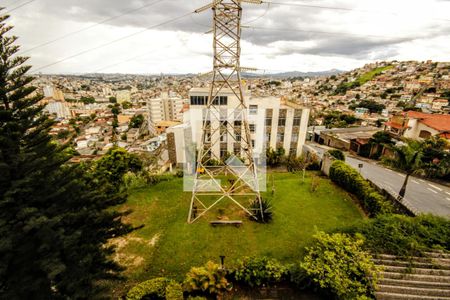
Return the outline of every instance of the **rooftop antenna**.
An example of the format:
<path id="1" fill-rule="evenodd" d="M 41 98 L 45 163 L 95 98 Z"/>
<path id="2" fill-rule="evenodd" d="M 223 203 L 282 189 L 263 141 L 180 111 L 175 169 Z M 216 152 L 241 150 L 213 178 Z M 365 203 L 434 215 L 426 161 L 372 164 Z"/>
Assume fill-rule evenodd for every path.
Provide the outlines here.
<path id="1" fill-rule="evenodd" d="M 213 64 L 212 79 L 207 103 L 203 120 L 202 135 L 198 152 L 188 222 L 192 223 L 202 217 L 222 200 L 230 200 L 250 216 L 256 219 L 259 213 L 263 217 L 256 166 L 254 159 L 247 114 L 247 106 L 245 102 L 241 77 L 241 71 L 254 70 L 250 68 L 241 68 L 240 64 L 241 46 L 240 48 L 241 32 L 242 3 L 262 4 L 262 0 L 213 0 L 213 2 L 198 9 L 194 12 L 200 13 L 209 9 L 213 9 Z M 235 149 L 240 151 L 228 159 L 224 158 L 223 145 L 227 145 L 227 138 L 231 138 Z M 225 91 L 232 94 L 235 99 L 226 106 L 233 109 L 224 111 L 221 107 L 224 103 L 220 93 Z M 245 206 L 244 200 L 249 204 L 257 202 L 256 209 L 251 209 Z"/>

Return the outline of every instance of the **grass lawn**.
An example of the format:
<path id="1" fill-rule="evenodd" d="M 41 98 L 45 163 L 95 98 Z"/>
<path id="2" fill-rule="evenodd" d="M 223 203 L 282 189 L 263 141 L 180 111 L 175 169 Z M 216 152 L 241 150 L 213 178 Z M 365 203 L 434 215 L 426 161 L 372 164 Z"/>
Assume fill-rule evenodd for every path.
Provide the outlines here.
<path id="1" fill-rule="evenodd" d="M 387 65 L 389 66 L 375 68 L 372 70 L 363 74 L 360 76 L 354 81 L 345 83 L 344 86 L 347 88 L 353 88 L 355 84 L 355 83 L 359 83 L 360 86 L 371 80 L 375 77 L 379 75 L 383 72 L 392 68 L 394 67 L 391 65 Z"/>
<path id="2" fill-rule="evenodd" d="M 383 72 L 392 68 L 394 67 L 391 65 L 390 65 L 383 67 L 379 67 L 372 70 L 360 76 L 357 80 L 360 84 L 361 85 L 362 85 L 367 82 L 372 80 L 375 76 L 379 75 Z"/>
<path id="3" fill-rule="evenodd" d="M 298 261 L 302 256 L 305 248 L 310 242 L 316 228 L 320 230 L 329 230 L 352 224 L 363 218 L 362 213 L 353 203 L 349 195 L 325 178 L 320 178 L 320 184 L 316 192 L 310 192 L 311 173 L 307 173 L 306 183 L 301 183 L 301 174 L 273 173 L 276 192 L 273 196 L 268 192 L 262 196 L 271 199 L 274 210 L 274 221 L 270 224 L 259 224 L 243 218 L 244 223 L 240 228 L 223 226 L 211 227 L 206 220 L 202 219 L 193 224 L 186 224 L 191 194 L 182 191 L 182 178 L 176 178 L 150 187 L 131 191 L 128 202 L 122 208 L 134 210 L 127 220 L 137 226 L 144 223 L 145 227 L 115 241 L 118 248 L 116 259 L 129 269 L 124 273 L 128 278 L 128 282 L 115 290 L 126 291 L 130 285 L 158 276 L 164 276 L 182 280 L 190 267 L 202 265 L 209 260 L 219 261 L 219 255 L 226 255 L 225 263 L 229 266 L 236 260 L 244 256 L 261 255 L 273 257 L 285 263 Z M 210 214 L 217 215 L 217 209 Z M 272 180 L 268 179 L 269 186 Z M 225 202 L 231 206 L 231 202 Z"/>

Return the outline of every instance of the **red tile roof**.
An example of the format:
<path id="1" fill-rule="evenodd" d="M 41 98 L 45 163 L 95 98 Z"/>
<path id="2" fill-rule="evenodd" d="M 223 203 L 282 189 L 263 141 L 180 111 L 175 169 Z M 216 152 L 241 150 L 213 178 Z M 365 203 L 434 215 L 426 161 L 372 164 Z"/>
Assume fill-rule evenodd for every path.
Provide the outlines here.
<path id="1" fill-rule="evenodd" d="M 403 129 L 407 128 L 407 127 L 406 123 L 402 128 L 402 125 L 391 121 L 387 121 L 389 122 L 385 122 L 385 125 L 390 127 L 398 129 L 402 129 L 403 127 Z"/>
<path id="2" fill-rule="evenodd" d="M 446 132 L 448 133 L 443 133 L 439 135 L 441 137 L 446 139 L 450 139 L 450 132 Z"/>
<path id="3" fill-rule="evenodd" d="M 420 120 L 420 122 L 436 130 L 441 131 L 450 131 L 450 115 L 434 114 L 429 114 L 420 112 L 410 111 L 406 113 L 409 118 L 421 119 Z"/>

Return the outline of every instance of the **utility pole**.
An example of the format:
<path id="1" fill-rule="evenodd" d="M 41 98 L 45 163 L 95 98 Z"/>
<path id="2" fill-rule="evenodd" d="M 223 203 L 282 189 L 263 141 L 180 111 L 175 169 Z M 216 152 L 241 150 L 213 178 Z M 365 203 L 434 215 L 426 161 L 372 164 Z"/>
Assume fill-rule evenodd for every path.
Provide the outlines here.
<path id="1" fill-rule="evenodd" d="M 261 0 L 215 0 L 211 3 L 195 11 L 199 13 L 209 9 L 213 9 L 213 53 L 214 51 L 212 78 L 206 108 L 203 118 L 202 135 L 198 152 L 188 222 L 193 223 L 204 215 L 222 200 L 229 200 L 255 219 L 257 214 L 262 214 L 262 208 L 258 182 L 257 171 L 254 159 L 248 119 L 248 108 L 245 102 L 241 76 L 240 56 L 241 52 L 241 31 L 242 3 L 261 4 Z M 224 162 L 223 149 L 228 139 L 232 139 L 234 147 L 239 147 L 240 151 Z M 253 210 L 247 207 L 256 201 L 259 205 L 259 209 Z M 233 96 L 232 100 L 220 95 L 225 91 Z M 195 215 L 192 211 L 195 206 Z M 228 179 L 229 186 L 226 185 Z"/>

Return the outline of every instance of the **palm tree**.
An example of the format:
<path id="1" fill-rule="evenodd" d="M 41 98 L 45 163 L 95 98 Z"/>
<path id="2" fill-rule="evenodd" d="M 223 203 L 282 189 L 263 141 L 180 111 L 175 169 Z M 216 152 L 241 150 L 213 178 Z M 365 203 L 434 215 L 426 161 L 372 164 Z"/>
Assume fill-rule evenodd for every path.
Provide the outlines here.
<path id="1" fill-rule="evenodd" d="M 389 158 L 385 158 L 384 161 L 395 168 L 402 170 L 406 173 L 405 179 L 401 188 L 397 199 L 400 200 L 404 197 L 409 177 L 414 174 L 418 174 L 424 172 L 422 160 L 424 142 L 416 141 L 409 141 L 403 144 L 389 147 L 394 153 L 394 157 Z"/>
<path id="2" fill-rule="evenodd" d="M 371 146 L 370 152 L 369 154 L 369 158 L 379 159 L 382 154 L 382 151 L 384 147 L 388 147 L 389 145 L 393 145 L 394 143 L 390 135 L 385 131 L 378 131 L 370 138 L 369 143 Z M 373 148 L 375 148 L 375 151 L 373 151 Z"/>
<path id="3" fill-rule="evenodd" d="M 424 165 L 424 169 L 427 177 L 439 178 L 443 179 L 450 175 L 450 153 L 446 149 L 450 148 L 450 144 L 445 139 L 437 137 L 432 137 L 424 141 L 423 150 L 423 155 L 422 160 Z"/>

